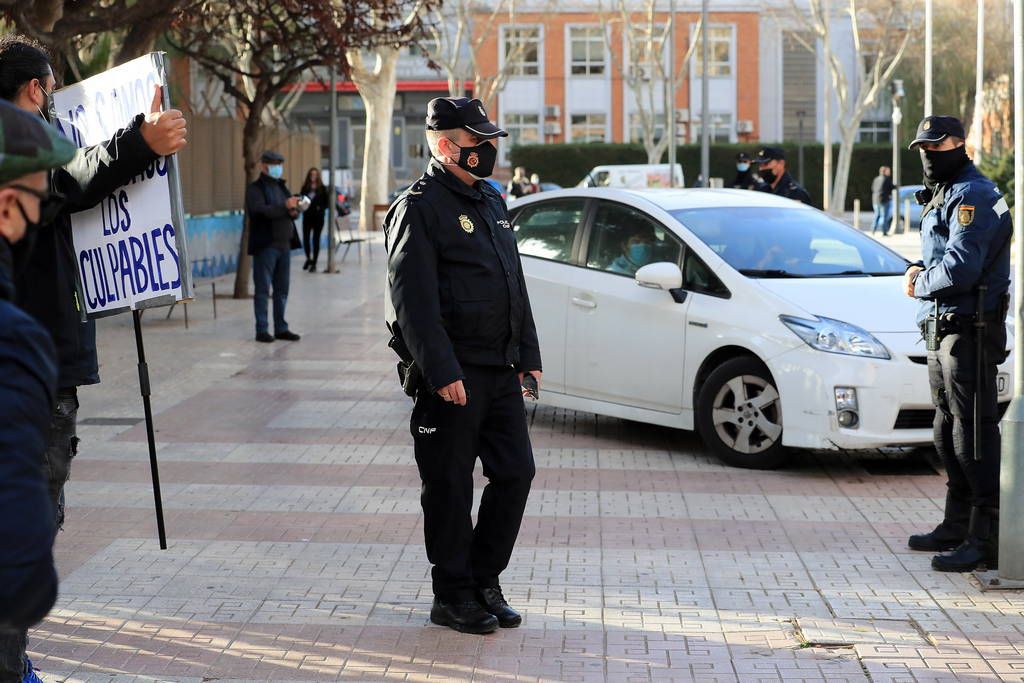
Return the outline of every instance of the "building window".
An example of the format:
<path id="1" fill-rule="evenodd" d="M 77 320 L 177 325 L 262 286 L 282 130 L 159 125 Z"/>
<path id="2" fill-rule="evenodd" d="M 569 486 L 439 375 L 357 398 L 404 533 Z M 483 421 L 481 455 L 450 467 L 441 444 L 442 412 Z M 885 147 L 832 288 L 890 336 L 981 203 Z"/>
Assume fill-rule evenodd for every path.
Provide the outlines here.
<path id="1" fill-rule="evenodd" d="M 862 121 L 859 130 L 859 141 L 865 143 L 886 143 L 891 141 L 891 121 Z"/>
<path id="2" fill-rule="evenodd" d="M 603 75 L 606 69 L 605 44 L 604 30 L 600 27 L 582 27 L 580 28 L 570 28 L 570 38 L 571 62 L 570 71 L 572 75 Z"/>
<path id="3" fill-rule="evenodd" d="M 732 58 L 733 26 L 709 26 L 707 33 L 709 62 L 708 77 L 732 77 Z M 694 50 L 693 75 L 698 78 L 703 75 L 702 52 L 701 40 L 704 36 L 699 36 L 697 45 Z"/>
<path id="4" fill-rule="evenodd" d="M 629 117 L 630 124 L 629 135 L 629 141 L 632 143 L 643 143 L 643 128 L 640 114 L 636 112 L 632 112 Z M 654 142 L 658 142 L 663 138 L 665 129 L 665 114 L 662 112 L 658 112 L 652 115 L 654 118 Z"/>
<path id="5" fill-rule="evenodd" d="M 540 74 L 540 28 L 504 28 L 504 55 L 505 63 L 510 65 L 510 76 L 534 76 Z"/>
<path id="6" fill-rule="evenodd" d="M 535 113 L 504 113 L 502 119 L 502 126 L 509 134 L 507 144 L 499 144 L 503 164 L 509 163 L 508 153 L 512 148 L 517 146 L 537 144 L 541 142 L 539 127 L 540 121 L 539 115 Z"/>
<path id="7" fill-rule="evenodd" d="M 732 141 L 733 125 L 732 115 L 729 113 L 710 113 L 710 118 L 711 122 L 709 134 L 711 143 L 727 143 Z M 695 117 L 692 122 L 692 138 L 695 143 L 701 140 L 702 128 L 700 119 Z"/>
<path id="8" fill-rule="evenodd" d="M 578 143 L 601 142 L 606 142 L 606 114 L 602 113 L 589 113 L 587 114 L 575 114 L 571 115 L 571 140 Z"/>

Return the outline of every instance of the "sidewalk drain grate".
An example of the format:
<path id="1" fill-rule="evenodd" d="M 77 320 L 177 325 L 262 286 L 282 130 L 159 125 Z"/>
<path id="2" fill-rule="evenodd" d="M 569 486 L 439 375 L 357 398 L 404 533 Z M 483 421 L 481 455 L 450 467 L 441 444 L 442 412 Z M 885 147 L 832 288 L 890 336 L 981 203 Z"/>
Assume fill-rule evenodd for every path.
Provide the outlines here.
<path id="1" fill-rule="evenodd" d="M 92 417 L 78 420 L 77 424 L 87 426 L 133 426 L 142 422 L 145 418 L 137 417 Z"/>

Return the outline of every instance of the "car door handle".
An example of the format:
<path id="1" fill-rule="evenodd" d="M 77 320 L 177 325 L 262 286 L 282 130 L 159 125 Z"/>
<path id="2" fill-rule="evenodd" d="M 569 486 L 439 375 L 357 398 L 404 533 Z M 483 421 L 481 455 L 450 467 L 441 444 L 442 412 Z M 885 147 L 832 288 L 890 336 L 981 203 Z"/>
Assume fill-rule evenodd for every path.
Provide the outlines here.
<path id="1" fill-rule="evenodd" d="M 586 308 L 593 309 L 597 307 L 597 303 L 591 300 L 584 299 L 577 297 L 572 297 L 572 303 L 575 305 Z"/>

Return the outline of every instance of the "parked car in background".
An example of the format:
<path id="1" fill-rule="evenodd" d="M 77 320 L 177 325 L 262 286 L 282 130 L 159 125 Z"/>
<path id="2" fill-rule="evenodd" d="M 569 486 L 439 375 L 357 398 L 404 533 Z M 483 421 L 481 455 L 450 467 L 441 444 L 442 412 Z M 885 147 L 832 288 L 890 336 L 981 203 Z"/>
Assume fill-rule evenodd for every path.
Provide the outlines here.
<path id="1" fill-rule="evenodd" d="M 740 467 L 773 468 L 786 463 L 788 448 L 857 450 L 931 443 L 934 414 L 928 382 L 925 346 L 915 322 L 918 303 L 901 292 L 907 260 L 863 233 L 811 207 L 767 193 L 717 189 L 645 190 L 578 188 L 525 196 L 512 204 L 511 213 L 544 356 L 544 386 L 540 401 L 553 406 L 698 431 L 711 450 L 727 463 Z M 1011 358 L 998 369 L 999 402 L 1011 397 Z"/>
<path id="2" fill-rule="evenodd" d="M 540 191 L 543 192 L 553 191 L 557 190 L 562 189 L 562 186 L 555 183 L 547 182 L 540 182 Z"/>
<path id="3" fill-rule="evenodd" d="M 910 225 L 912 229 L 920 230 L 921 226 L 922 206 L 917 203 L 915 196 L 916 192 L 924 189 L 924 185 L 908 185 L 899 187 L 900 215 L 901 224 L 904 219 L 905 212 L 909 209 Z M 890 199 L 890 216 L 892 209 L 892 203 Z"/>
<path id="4" fill-rule="evenodd" d="M 666 188 L 670 187 L 669 164 L 632 164 L 628 165 L 604 165 L 593 167 L 576 187 L 654 188 Z M 676 187 L 685 187 L 683 170 L 680 164 L 675 164 L 674 173 Z"/>

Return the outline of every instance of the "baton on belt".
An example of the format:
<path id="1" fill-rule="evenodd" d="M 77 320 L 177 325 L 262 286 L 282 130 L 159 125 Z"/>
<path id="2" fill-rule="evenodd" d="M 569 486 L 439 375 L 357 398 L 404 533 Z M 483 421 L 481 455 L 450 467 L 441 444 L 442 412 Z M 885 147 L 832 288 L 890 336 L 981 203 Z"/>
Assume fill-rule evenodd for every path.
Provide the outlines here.
<path id="1" fill-rule="evenodd" d="M 981 432 L 983 392 L 985 381 L 985 332 L 986 324 L 983 311 L 987 286 L 979 284 L 975 315 L 976 357 L 974 402 L 973 409 L 973 453 L 975 461 L 982 461 L 981 442 Z"/>

